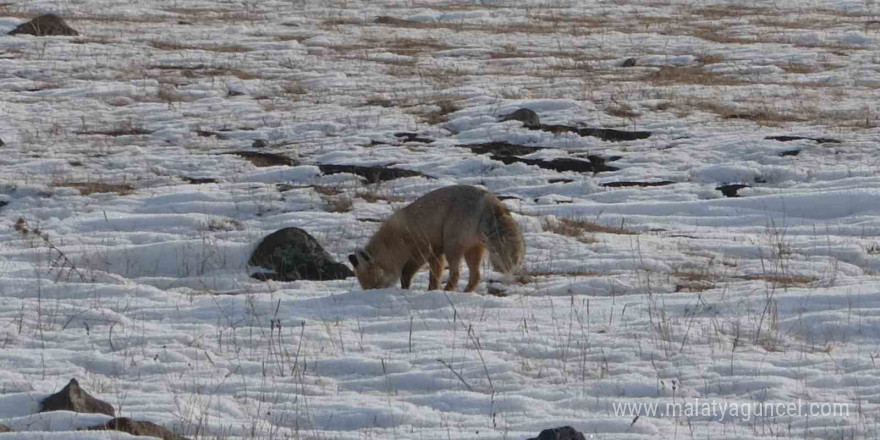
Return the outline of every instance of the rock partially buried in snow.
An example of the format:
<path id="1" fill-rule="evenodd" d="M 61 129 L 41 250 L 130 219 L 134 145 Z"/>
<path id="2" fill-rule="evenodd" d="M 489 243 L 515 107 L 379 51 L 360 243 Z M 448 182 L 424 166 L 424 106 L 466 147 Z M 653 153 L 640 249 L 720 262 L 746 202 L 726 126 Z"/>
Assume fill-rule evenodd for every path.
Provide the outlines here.
<path id="1" fill-rule="evenodd" d="M 562 427 L 542 430 L 537 437 L 528 440 L 585 440 L 584 435 L 570 426 L 564 426 Z"/>
<path id="2" fill-rule="evenodd" d="M 622 62 L 620 66 L 625 68 L 637 66 L 637 60 L 634 58 L 627 58 Z"/>
<path id="3" fill-rule="evenodd" d="M 501 122 L 513 120 L 522 122 L 525 127 L 530 128 L 536 128 L 540 126 L 540 120 L 538 114 L 532 110 L 524 108 L 522 108 L 503 116 L 498 120 Z"/>
<path id="4" fill-rule="evenodd" d="M 252 277 L 263 280 L 291 281 L 302 280 L 339 280 L 355 275 L 346 265 L 333 260 L 316 239 L 300 228 L 291 227 L 279 230 L 265 237 L 253 252 L 249 261 L 250 266 L 261 267 L 271 272 L 260 272 L 252 274 Z"/>
<path id="5" fill-rule="evenodd" d="M 82 413 L 98 413 L 107 415 L 112 417 L 116 415 L 113 406 L 103 401 L 96 399 L 81 388 L 76 379 L 71 379 L 69 383 L 61 391 L 46 398 L 41 403 L 41 412 L 57 411 L 61 410 Z"/>
<path id="6" fill-rule="evenodd" d="M 5 425 L 0 425 L 0 433 L 16 432 L 13 429 Z"/>
<path id="7" fill-rule="evenodd" d="M 24 34 L 39 36 L 55 36 L 59 35 L 68 36 L 75 36 L 80 34 L 68 25 L 58 16 L 54 14 L 46 14 L 37 17 L 28 22 L 21 24 L 7 34 L 9 35 Z"/>
<path id="8" fill-rule="evenodd" d="M 125 432 L 137 436 L 141 436 L 156 437 L 165 440 L 188 440 L 184 437 L 176 434 L 164 427 L 151 422 L 143 421 L 136 421 L 129 418 L 122 417 L 110 420 L 105 424 L 87 428 L 89 430 L 109 430 Z"/>

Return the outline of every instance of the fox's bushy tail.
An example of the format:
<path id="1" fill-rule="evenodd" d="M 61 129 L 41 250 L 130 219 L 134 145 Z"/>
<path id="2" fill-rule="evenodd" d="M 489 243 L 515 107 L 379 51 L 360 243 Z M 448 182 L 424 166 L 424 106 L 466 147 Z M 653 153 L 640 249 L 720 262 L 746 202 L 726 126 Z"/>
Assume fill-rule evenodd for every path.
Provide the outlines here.
<path id="1" fill-rule="evenodd" d="M 509 213 L 506 207 L 495 202 L 490 204 L 490 209 L 486 210 L 481 222 L 481 232 L 485 235 L 489 253 L 489 258 L 495 270 L 507 274 L 516 273 L 520 268 L 524 258 L 525 246 L 522 234 L 517 224 Z"/>

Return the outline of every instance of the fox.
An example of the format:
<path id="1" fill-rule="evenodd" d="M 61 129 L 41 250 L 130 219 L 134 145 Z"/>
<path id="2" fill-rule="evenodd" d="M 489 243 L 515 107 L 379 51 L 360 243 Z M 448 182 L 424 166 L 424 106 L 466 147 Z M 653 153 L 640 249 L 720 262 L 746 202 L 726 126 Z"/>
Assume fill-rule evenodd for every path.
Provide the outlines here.
<path id="1" fill-rule="evenodd" d="M 355 275 L 363 289 L 389 288 L 399 281 L 402 289 L 409 289 L 414 275 L 427 263 L 430 273 L 428 291 L 439 288 L 444 267 L 448 264 L 449 274 L 444 290 L 458 290 L 461 260 L 465 260 L 469 269 L 469 277 L 465 292 L 473 292 L 481 280 L 480 265 L 487 250 L 493 266 L 497 271 L 508 274 L 518 271 L 524 260 L 525 245 L 522 233 L 506 206 L 493 194 L 487 190 L 469 185 L 454 185 L 430 191 L 386 219 L 364 248 L 357 248 L 348 258 L 355 270 Z"/>

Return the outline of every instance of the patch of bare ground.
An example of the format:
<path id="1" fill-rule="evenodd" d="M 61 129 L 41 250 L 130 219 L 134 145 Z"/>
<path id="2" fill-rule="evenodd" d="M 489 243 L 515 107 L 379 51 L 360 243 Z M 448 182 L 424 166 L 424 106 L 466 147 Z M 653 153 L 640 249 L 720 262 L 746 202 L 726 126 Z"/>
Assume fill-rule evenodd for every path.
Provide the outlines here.
<path id="1" fill-rule="evenodd" d="M 543 229 L 554 233 L 560 235 L 574 238 L 583 243 L 594 243 L 598 240 L 588 234 L 602 233 L 630 235 L 637 234 L 637 232 L 626 228 L 603 225 L 593 221 L 581 218 L 558 218 L 554 220 L 544 220 Z"/>
<path id="2" fill-rule="evenodd" d="M 643 81 L 648 82 L 656 86 L 663 86 L 675 84 L 688 84 L 717 86 L 722 85 L 728 86 L 745 84 L 745 80 L 717 73 L 707 70 L 701 66 L 664 66 L 642 78 Z"/>
<path id="3" fill-rule="evenodd" d="M 782 10 L 772 8 L 744 6 L 733 4 L 728 4 L 723 6 L 716 6 L 700 7 L 688 10 L 691 14 L 698 15 L 711 20 L 734 19 L 750 16 L 766 16 L 764 15 L 777 16 Z"/>
<path id="4" fill-rule="evenodd" d="M 670 280 L 674 282 L 676 292 L 700 292 L 715 288 L 719 279 L 719 275 L 706 271 L 676 271 L 669 274 Z"/>
<path id="5" fill-rule="evenodd" d="M 121 195 L 125 195 L 131 193 L 134 189 L 132 185 L 123 183 L 124 184 L 116 184 L 92 182 L 65 182 L 52 185 L 58 187 L 67 187 L 77 189 L 83 196 L 95 193 L 115 193 Z"/>
<path id="6" fill-rule="evenodd" d="M 110 44 L 116 42 L 116 41 L 109 37 L 103 36 L 84 36 L 71 39 L 70 42 L 74 44 Z"/>
<path id="7" fill-rule="evenodd" d="M 161 50 L 168 51 L 195 50 L 224 53 L 241 53 L 251 51 L 251 49 L 240 45 L 232 44 L 200 44 L 186 43 L 174 41 L 153 40 L 148 42 L 151 47 Z"/>
<path id="8" fill-rule="evenodd" d="M 803 275 L 787 274 L 752 274 L 740 276 L 739 278 L 747 280 L 758 280 L 763 281 L 776 287 L 785 287 L 804 286 L 816 282 L 817 278 Z"/>
<path id="9" fill-rule="evenodd" d="M 825 70 L 822 66 L 811 64 L 797 63 L 790 62 L 786 63 L 781 63 L 776 65 L 787 73 L 794 74 L 807 74 L 820 72 Z"/>
<path id="10" fill-rule="evenodd" d="M 369 48 L 381 47 L 391 52 L 399 55 L 410 56 L 421 54 L 427 54 L 439 51 L 448 50 L 454 47 L 434 38 L 421 38 L 392 36 L 380 35 L 365 36 L 363 40 L 365 46 Z"/>
<path id="11" fill-rule="evenodd" d="M 378 190 L 374 188 L 364 190 L 356 192 L 356 196 L 370 203 L 376 203 L 379 201 L 385 201 L 391 203 L 401 203 L 406 201 L 405 197 Z"/>
<path id="12" fill-rule="evenodd" d="M 871 128 L 878 126 L 877 115 L 867 108 L 863 109 L 836 109 L 831 106 L 820 105 L 823 100 L 831 100 L 828 96 L 823 95 L 818 97 L 805 98 L 801 100 L 786 99 L 780 98 L 776 101 L 764 99 L 747 102 L 734 106 L 723 104 L 717 100 L 702 98 L 687 98 L 678 100 L 672 99 L 672 111 L 680 116 L 684 116 L 696 110 L 715 114 L 724 119 L 738 119 L 750 121 L 762 126 L 775 127 L 795 122 L 802 122 L 813 121 L 818 124 L 830 127 Z"/>
<path id="13" fill-rule="evenodd" d="M 243 70 L 219 66 L 211 66 L 200 64 L 188 66 L 186 65 L 154 65 L 147 68 L 151 70 L 178 71 L 183 78 L 207 78 L 229 76 L 235 77 L 243 80 L 258 79 L 265 78 L 261 74 L 248 72 Z"/>

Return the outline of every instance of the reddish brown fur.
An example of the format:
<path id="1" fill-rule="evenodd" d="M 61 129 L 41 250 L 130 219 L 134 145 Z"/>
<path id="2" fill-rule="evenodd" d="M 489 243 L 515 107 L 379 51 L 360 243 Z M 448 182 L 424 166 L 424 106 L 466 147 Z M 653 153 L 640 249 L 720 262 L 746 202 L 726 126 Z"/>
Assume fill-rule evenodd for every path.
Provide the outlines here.
<path id="1" fill-rule="evenodd" d="M 366 289 L 389 287 L 399 280 L 402 288 L 409 288 L 414 274 L 427 263 L 431 273 L 428 289 L 438 289 L 443 269 L 448 262 L 449 277 L 444 290 L 455 290 L 458 284 L 461 260 L 464 258 L 468 265 L 470 276 L 465 292 L 474 291 L 481 278 L 480 264 L 487 249 L 493 254 L 491 259 L 497 270 L 512 272 L 521 264 L 524 252 L 522 236 L 506 207 L 490 192 L 473 186 L 455 185 L 430 192 L 394 214 L 386 220 L 364 249 L 349 257 L 362 287 Z"/>

